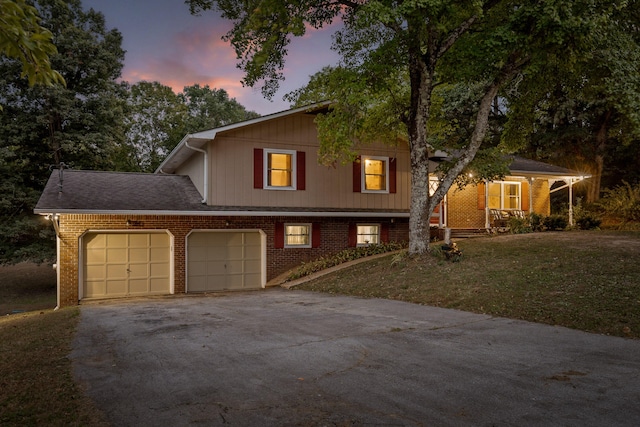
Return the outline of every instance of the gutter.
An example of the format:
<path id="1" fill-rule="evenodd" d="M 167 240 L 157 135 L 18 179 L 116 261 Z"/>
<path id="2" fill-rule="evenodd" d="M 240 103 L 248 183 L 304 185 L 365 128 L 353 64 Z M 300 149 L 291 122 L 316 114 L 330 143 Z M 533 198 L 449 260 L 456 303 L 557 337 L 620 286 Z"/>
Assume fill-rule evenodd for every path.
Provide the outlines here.
<path id="1" fill-rule="evenodd" d="M 397 218 L 409 218 L 409 212 L 376 212 L 354 211 L 345 212 L 343 211 L 277 211 L 257 210 L 253 211 L 245 210 L 208 210 L 204 211 L 174 210 L 88 210 L 63 209 L 57 209 L 57 215 L 66 214 L 112 215 L 128 215 L 132 216 L 136 215 L 168 216 L 193 216 L 216 217 L 238 216 L 251 217 L 342 217 Z M 34 213 L 42 215 L 48 215 L 44 209 L 34 210 Z"/>

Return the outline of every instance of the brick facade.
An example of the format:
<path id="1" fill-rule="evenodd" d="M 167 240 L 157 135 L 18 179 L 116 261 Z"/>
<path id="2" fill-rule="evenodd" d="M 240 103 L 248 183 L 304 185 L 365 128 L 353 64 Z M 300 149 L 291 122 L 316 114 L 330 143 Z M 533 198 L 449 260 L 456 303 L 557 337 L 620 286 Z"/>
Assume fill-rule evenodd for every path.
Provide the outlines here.
<path id="1" fill-rule="evenodd" d="M 454 186 L 449 192 L 447 196 L 447 227 L 454 228 L 462 228 L 477 229 L 485 227 L 485 208 L 478 205 L 478 186 L 474 185 L 469 185 L 460 190 Z M 532 181 L 530 188 L 532 192 L 533 204 L 532 209 L 534 212 L 547 217 L 550 213 L 549 181 L 545 179 L 537 179 Z M 522 198 L 530 198 L 528 194 L 522 194 Z"/>
<path id="2" fill-rule="evenodd" d="M 60 290 L 60 306 L 77 305 L 79 298 L 79 288 L 81 281 L 79 265 L 80 239 L 83 234 L 89 231 L 139 231 L 166 230 L 173 236 L 174 278 L 174 293 L 184 293 L 186 280 L 185 249 L 187 236 L 191 230 L 205 229 L 218 230 L 262 230 L 267 236 L 266 248 L 267 280 L 274 278 L 304 261 L 308 261 L 340 251 L 348 246 L 348 232 L 350 223 L 377 223 L 389 225 L 389 241 L 408 241 L 408 218 L 389 219 L 353 218 L 276 217 L 244 217 L 133 215 L 61 215 L 60 220 L 59 286 Z M 275 222 L 294 223 L 313 223 L 320 226 L 320 245 L 316 248 L 274 248 Z"/>

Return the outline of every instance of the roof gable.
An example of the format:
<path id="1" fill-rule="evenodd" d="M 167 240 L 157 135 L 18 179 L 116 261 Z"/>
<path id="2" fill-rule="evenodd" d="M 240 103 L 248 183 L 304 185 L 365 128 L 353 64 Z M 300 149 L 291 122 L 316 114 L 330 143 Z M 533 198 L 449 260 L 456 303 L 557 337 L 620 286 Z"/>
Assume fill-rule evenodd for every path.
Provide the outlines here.
<path id="1" fill-rule="evenodd" d="M 304 113 L 316 113 L 325 110 L 329 102 L 320 103 L 284 111 L 228 125 L 219 128 L 188 134 L 183 138 L 156 170 L 155 173 L 172 173 L 195 152 L 193 149 L 201 149 L 207 142 L 215 139 L 218 134 L 227 132 L 244 127 L 250 126 L 269 121 L 278 119 L 295 114 Z"/>

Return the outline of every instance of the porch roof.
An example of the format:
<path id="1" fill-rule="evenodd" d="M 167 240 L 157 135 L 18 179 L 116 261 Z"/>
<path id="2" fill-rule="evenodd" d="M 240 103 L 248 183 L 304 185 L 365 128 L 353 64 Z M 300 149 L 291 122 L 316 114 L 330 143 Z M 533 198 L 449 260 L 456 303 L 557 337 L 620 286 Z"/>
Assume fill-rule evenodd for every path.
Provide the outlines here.
<path id="1" fill-rule="evenodd" d="M 587 176 L 583 173 L 566 168 L 539 161 L 528 159 L 516 155 L 510 156 L 512 161 L 508 167 L 512 175 L 523 175 L 529 177 L 541 177 L 561 179 L 568 178 L 586 178 Z"/>

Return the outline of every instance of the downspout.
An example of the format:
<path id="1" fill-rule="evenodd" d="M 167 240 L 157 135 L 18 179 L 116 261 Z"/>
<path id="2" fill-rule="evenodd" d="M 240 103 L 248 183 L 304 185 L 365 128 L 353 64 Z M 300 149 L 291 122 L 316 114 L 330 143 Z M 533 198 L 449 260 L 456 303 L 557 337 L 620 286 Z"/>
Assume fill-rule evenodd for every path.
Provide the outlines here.
<path id="1" fill-rule="evenodd" d="M 45 219 L 50 220 L 52 222 L 56 236 L 56 264 L 53 265 L 54 270 L 56 270 L 56 306 L 53 310 L 58 310 L 60 307 L 60 242 L 61 244 L 59 221 L 59 214 L 52 213 L 45 216 Z"/>
<path id="2" fill-rule="evenodd" d="M 204 181 L 203 190 L 204 196 L 203 194 L 202 204 L 207 204 L 208 198 L 208 181 L 209 183 L 208 174 L 208 155 L 207 151 L 199 148 L 193 147 L 189 145 L 189 136 L 185 140 L 185 146 L 190 149 L 204 154 Z"/>

